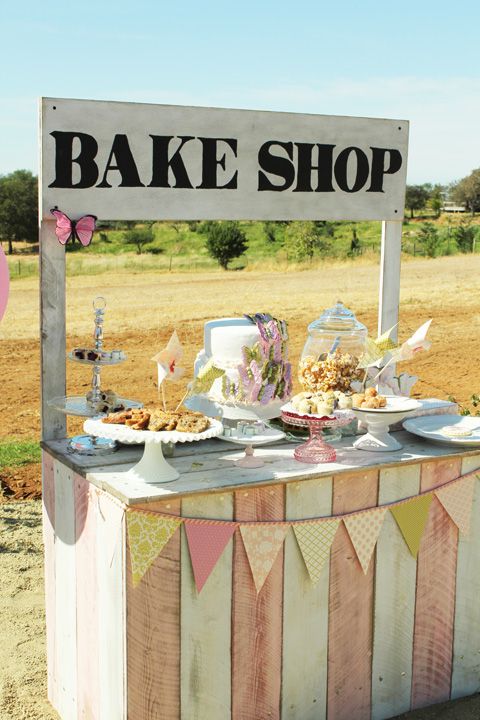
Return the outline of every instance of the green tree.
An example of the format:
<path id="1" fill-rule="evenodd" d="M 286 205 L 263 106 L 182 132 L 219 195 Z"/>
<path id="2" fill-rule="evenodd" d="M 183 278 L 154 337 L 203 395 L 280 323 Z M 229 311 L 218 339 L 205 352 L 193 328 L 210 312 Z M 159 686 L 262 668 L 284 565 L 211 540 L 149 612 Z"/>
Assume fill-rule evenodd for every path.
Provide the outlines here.
<path id="1" fill-rule="evenodd" d="M 206 244 L 207 250 L 210 256 L 217 260 L 221 267 L 226 270 L 231 260 L 243 254 L 247 248 L 246 236 L 240 228 L 238 222 L 229 221 L 225 222 L 209 222 Z"/>
<path id="2" fill-rule="evenodd" d="M 438 230 L 433 223 L 422 223 L 419 233 L 419 238 L 427 255 L 430 257 L 435 257 L 438 253 L 439 247 L 441 240 Z"/>
<path id="3" fill-rule="evenodd" d="M 37 178 L 28 170 L 18 170 L 8 175 L 0 176 L 0 238 L 8 241 L 8 253 L 13 254 L 13 241 L 19 241 L 36 242 L 38 238 L 38 185 Z"/>
<path id="4" fill-rule="evenodd" d="M 151 226 L 145 227 L 137 227 L 124 232 L 122 238 L 125 243 L 137 245 L 137 254 L 141 254 L 144 247 L 145 246 L 154 241 L 154 232 Z"/>
<path id="5" fill-rule="evenodd" d="M 453 188 L 451 192 L 453 200 L 459 204 L 464 203 L 467 208 L 473 215 L 480 210 L 480 168 L 479 168 L 472 171 L 472 173 L 458 182 Z"/>
<path id="6" fill-rule="evenodd" d="M 424 185 L 407 185 L 406 190 L 405 205 L 410 211 L 410 217 L 413 218 L 415 210 L 420 210 L 424 208 L 429 198 L 429 189 Z"/>
<path id="7" fill-rule="evenodd" d="M 271 221 L 267 221 L 263 223 L 263 227 L 266 238 L 269 243 L 275 243 L 277 238 L 276 237 L 276 233 L 277 223 Z"/>
<path id="8" fill-rule="evenodd" d="M 288 255 L 298 261 L 302 261 L 306 259 L 311 261 L 316 253 L 323 254 L 327 252 L 330 246 L 328 236 L 325 235 L 323 228 L 317 226 L 315 222 L 311 221 L 292 222 L 286 229 L 285 234 L 284 246 L 287 251 Z"/>
<path id="9" fill-rule="evenodd" d="M 428 203 L 434 212 L 437 219 L 440 215 L 441 209 L 444 203 L 445 189 L 441 184 L 436 184 L 432 186 L 429 195 L 429 199 Z"/>
<path id="10" fill-rule="evenodd" d="M 463 253 L 472 252 L 475 238 L 475 230 L 473 226 L 468 223 L 463 223 L 454 227 L 453 233 L 458 249 Z"/>

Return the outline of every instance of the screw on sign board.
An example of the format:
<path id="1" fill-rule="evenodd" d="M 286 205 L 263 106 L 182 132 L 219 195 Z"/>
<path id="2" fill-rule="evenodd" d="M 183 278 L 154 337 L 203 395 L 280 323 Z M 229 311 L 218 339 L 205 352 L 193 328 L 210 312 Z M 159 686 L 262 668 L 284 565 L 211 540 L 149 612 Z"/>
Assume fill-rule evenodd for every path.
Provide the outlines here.
<path id="1" fill-rule="evenodd" d="M 302 219 L 397 220 L 403 217 L 409 123 L 405 121 L 255 111 L 55 99 L 42 99 L 42 214 L 45 219 L 55 205 L 70 214 L 90 212 L 104 219 L 184 219 L 248 219 L 275 220 Z"/>
<path id="2" fill-rule="evenodd" d="M 58 242 L 50 210 L 56 207 L 74 221 L 81 216 L 96 216 L 102 220 L 382 220 L 382 250 L 380 266 L 379 332 L 393 326 L 398 320 L 402 218 L 404 210 L 409 125 L 407 121 L 227 109 L 45 98 L 41 102 L 40 225 L 42 401 L 43 439 L 52 439 L 66 436 L 65 417 L 48 405 L 49 399 L 65 394 L 65 250 Z"/>

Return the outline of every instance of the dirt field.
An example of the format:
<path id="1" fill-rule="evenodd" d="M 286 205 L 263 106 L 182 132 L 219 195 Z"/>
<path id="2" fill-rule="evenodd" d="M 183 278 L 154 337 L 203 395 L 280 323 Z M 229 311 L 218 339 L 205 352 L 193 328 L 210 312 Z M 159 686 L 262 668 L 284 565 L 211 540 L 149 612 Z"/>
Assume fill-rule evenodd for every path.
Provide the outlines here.
<path id="1" fill-rule="evenodd" d="M 304 343 L 307 325 L 338 298 L 353 309 L 373 334 L 376 330 L 376 310 L 378 303 L 378 267 L 358 261 L 354 264 L 328 265 L 323 269 L 287 273 L 227 272 L 184 274 L 103 275 L 68 279 L 67 347 L 88 344 L 92 331 L 92 298 L 103 293 L 108 303 L 105 325 L 105 344 L 107 348 L 123 348 L 128 354 L 127 363 L 103 370 L 104 388 L 111 387 L 125 396 L 150 401 L 156 399 L 155 366 L 150 359 L 165 343 L 173 329 L 177 329 L 185 348 L 184 366 L 190 371 L 196 354 L 202 346 L 204 320 L 217 317 L 240 315 L 245 312 L 268 311 L 289 321 L 291 357 L 296 364 Z M 413 388 L 416 395 L 446 398 L 451 394 L 463 403 L 480 390 L 480 370 L 474 360 L 480 357 L 480 275 L 479 260 L 470 256 L 451 256 L 433 260 L 415 259 L 403 263 L 400 324 L 400 338 L 405 339 L 411 331 L 431 316 L 434 320 L 429 336 L 433 343 L 432 349 L 409 364 L 400 367 L 418 375 L 423 379 Z M 39 437 L 38 287 L 35 278 L 12 282 L 9 307 L 0 327 L 0 360 L 2 373 L 0 437 Z M 68 363 L 68 388 L 70 393 L 81 394 L 87 391 L 90 381 L 89 367 Z M 181 398 L 183 384 L 168 385 L 169 398 L 172 403 Z M 75 421 L 69 426 L 76 431 L 82 423 Z"/>

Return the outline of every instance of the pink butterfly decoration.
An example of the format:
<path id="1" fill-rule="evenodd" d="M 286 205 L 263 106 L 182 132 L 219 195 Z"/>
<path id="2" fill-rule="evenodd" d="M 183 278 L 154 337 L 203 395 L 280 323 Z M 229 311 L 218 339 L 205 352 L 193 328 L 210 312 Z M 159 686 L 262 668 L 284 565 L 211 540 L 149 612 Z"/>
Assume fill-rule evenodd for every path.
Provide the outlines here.
<path id="1" fill-rule="evenodd" d="M 89 214 L 83 216 L 77 220 L 72 220 L 64 213 L 56 208 L 49 211 L 56 217 L 56 225 L 55 232 L 60 244 L 65 245 L 71 239 L 73 243 L 77 238 L 83 246 L 88 246 L 90 243 L 95 230 L 97 217 L 93 215 Z"/>

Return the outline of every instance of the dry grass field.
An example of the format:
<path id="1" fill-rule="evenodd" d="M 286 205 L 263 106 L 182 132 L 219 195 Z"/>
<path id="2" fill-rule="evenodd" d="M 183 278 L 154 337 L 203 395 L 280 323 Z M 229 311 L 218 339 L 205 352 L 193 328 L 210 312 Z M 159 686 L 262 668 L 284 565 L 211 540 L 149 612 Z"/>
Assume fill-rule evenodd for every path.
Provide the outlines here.
<path id="1" fill-rule="evenodd" d="M 291 272 L 217 272 L 186 274 L 122 273 L 72 277 L 67 280 L 67 347 L 89 344 L 92 331 L 92 300 L 98 294 L 104 295 L 108 303 L 105 324 L 105 346 L 123 348 L 129 353 L 126 364 L 104 370 L 103 383 L 126 396 L 149 402 L 155 399 L 155 367 L 149 358 L 164 345 L 173 329 L 177 329 L 185 348 L 184 365 L 190 373 L 195 355 L 202 346 L 204 321 L 217 317 L 240 315 L 245 312 L 266 311 L 289 321 L 291 357 L 296 364 L 304 342 L 308 323 L 339 299 L 352 308 L 373 334 L 376 330 L 379 272 L 376 264 L 359 260 L 340 264 L 331 263 L 308 270 Z M 402 264 L 400 334 L 401 340 L 428 318 L 434 318 L 429 336 L 433 343 L 431 350 L 401 368 L 419 375 L 422 380 L 414 388 L 416 395 L 446 398 L 451 395 L 466 405 L 472 393 L 480 391 L 480 284 L 479 259 L 473 256 L 459 255 L 429 260 L 416 258 Z M 7 312 L 0 325 L 0 359 L 2 374 L 0 437 L 39 437 L 38 279 L 28 278 L 13 282 Z M 91 381 L 88 367 L 68 363 L 68 392 L 79 394 L 86 392 Z M 170 402 L 175 402 L 183 393 L 183 385 L 178 383 L 168 387 Z M 74 420 L 71 429 L 78 430 L 79 422 Z"/>

